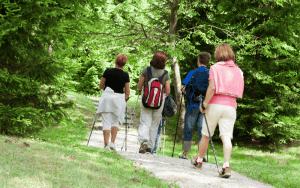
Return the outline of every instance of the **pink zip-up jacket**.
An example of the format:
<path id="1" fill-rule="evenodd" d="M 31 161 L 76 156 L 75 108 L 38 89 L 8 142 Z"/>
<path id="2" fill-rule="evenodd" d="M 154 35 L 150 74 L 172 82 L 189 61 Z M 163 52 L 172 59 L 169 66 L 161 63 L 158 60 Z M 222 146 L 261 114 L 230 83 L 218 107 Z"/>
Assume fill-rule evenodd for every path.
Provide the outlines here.
<path id="1" fill-rule="evenodd" d="M 213 72 L 214 72 L 213 76 L 215 83 L 215 94 L 228 95 L 234 97 L 242 98 L 244 89 L 244 80 L 243 73 L 239 67 L 235 64 L 233 60 L 229 60 L 230 61 L 216 63 L 209 69 Z"/>

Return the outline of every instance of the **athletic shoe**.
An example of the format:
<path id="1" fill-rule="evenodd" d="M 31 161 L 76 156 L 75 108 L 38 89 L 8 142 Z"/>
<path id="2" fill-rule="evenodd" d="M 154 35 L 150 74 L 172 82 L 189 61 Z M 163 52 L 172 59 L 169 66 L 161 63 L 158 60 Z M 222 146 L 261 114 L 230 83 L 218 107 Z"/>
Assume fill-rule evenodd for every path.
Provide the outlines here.
<path id="1" fill-rule="evenodd" d="M 148 148 L 145 150 L 146 154 L 151 154 L 151 150 L 152 149 Z"/>
<path id="2" fill-rule="evenodd" d="M 108 146 L 104 147 L 104 149 L 110 150 L 110 148 L 111 147 Z"/>
<path id="3" fill-rule="evenodd" d="M 197 156 L 196 156 L 191 159 L 191 163 L 194 167 L 199 169 L 202 170 L 202 162 L 197 162 Z"/>
<path id="4" fill-rule="evenodd" d="M 147 148 L 147 142 L 143 142 L 140 147 L 139 152 L 140 153 L 145 153 Z"/>
<path id="5" fill-rule="evenodd" d="M 222 170 L 219 174 L 220 177 L 225 178 L 229 178 L 231 175 L 231 171 L 229 167 L 225 167 L 227 168 L 222 168 Z"/>
<path id="6" fill-rule="evenodd" d="M 116 151 L 116 147 L 115 147 L 114 143 L 110 142 L 109 146 L 111 150 L 112 150 Z"/>
<path id="7" fill-rule="evenodd" d="M 184 153 L 180 156 L 178 157 L 182 159 L 187 159 L 188 161 L 189 157 L 188 159 L 188 154 L 184 154 Z"/>

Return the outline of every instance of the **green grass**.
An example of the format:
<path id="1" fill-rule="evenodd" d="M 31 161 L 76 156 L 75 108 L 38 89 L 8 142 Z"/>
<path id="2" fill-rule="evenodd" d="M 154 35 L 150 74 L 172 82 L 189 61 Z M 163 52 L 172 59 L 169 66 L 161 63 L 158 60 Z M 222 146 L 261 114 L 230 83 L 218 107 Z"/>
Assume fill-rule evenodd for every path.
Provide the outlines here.
<path id="1" fill-rule="evenodd" d="M 92 121 L 95 111 L 93 103 L 90 99 L 83 95 L 70 92 L 68 98 L 75 101 L 76 106 L 72 109 L 67 110 L 70 117 L 53 128 L 46 128 L 35 137 L 23 138 L 11 137 L 0 135 L 0 167 L 0 186 L 3 187 L 171 187 L 167 183 L 154 177 L 153 174 L 141 168 L 134 166 L 132 162 L 128 161 L 123 157 L 114 152 L 109 152 L 100 148 L 87 147 L 79 144 L 87 139 L 88 132 L 91 130 Z M 271 184 L 276 187 L 299 187 L 300 181 L 297 177 L 300 177 L 300 147 L 299 142 L 290 147 L 283 147 L 275 152 L 264 151 L 257 148 L 245 145 L 240 145 L 235 142 L 230 165 L 231 169 L 254 179 Z M 167 120 L 166 133 L 166 139 L 164 156 L 172 157 L 173 141 L 175 132 L 176 116 Z M 223 154 L 221 140 L 214 140 L 214 145 L 219 165 L 223 164 Z M 192 149 L 189 153 L 190 158 L 197 154 L 197 132 L 195 132 L 193 139 L 194 143 Z M 177 142 L 175 147 L 174 158 L 182 154 L 182 142 Z M 129 109 L 133 111 L 136 101 L 136 97 L 131 97 L 128 103 Z M 210 145 L 209 148 L 209 163 L 215 164 L 214 156 Z M 136 111 L 138 120 L 140 115 L 139 102 Z M 26 147 L 23 142 L 29 143 L 30 147 Z M 158 155 L 162 155 L 162 151 L 158 150 Z"/>
<path id="2" fill-rule="evenodd" d="M 0 151 L 2 151 L 0 155 L 0 187 L 170 187 L 171 185 L 154 177 L 153 174 L 139 167 L 134 166 L 132 162 L 127 160 L 115 152 L 108 151 L 104 149 L 84 146 L 80 144 L 87 139 L 88 132 L 90 131 L 93 117 L 95 111 L 93 103 L 91 100 L 84 96 L 76 93 L 70 92 L 67 97 L 75 101 L 76 105 L 74 109 L 68 109 L 67 111 L 71 119 L 65 121 L 52 128 L 46 128 L 35 137 L 27 138 L 19 138 L 0 135 Z M 27 147 L 23 143 L 25 142 L 31 146 Z"/>
<path id="3" fill-rule="evenodd" d="M 272 185 L 279 188 L 283 187 L 298 188 L 300 184 L 300 145 L 298 141 L 291 147 L 283 147 L 275 152 L 264 151 L 258 148 L 250 146 L 238 145 L 237 142 L 233 148 L 230 164 L 231 169 L 249 177 Z M 177 116 L 167 119 L 166 134 L 166 139 L 164 152 L 164 156 L 172 157 L 173 145 L 175 131 L 174 124 L 176 121 Z M 216 152 L 217 160 L 220 167 L 223 163 L 223 152 L 221 140 L 213 140 L 214 147 Z M 197 154 L 198 150 L 197 141 L 198 143 L 198 132 L 194 132 L 192 149 L 189 153 L 189 159 L 190 159 Z M 174 157 L 178 158 L 182 153 L 182 142 L 176 142 L 174 154 Z M 215 164 L 215 160 L 211 145 L 209 145 L 209 163 Z M 158 155 L 162 155 L 164 149 L 158 149 Z M 162 146 L 163 144 L 163 132 L 162 134 Z"/>

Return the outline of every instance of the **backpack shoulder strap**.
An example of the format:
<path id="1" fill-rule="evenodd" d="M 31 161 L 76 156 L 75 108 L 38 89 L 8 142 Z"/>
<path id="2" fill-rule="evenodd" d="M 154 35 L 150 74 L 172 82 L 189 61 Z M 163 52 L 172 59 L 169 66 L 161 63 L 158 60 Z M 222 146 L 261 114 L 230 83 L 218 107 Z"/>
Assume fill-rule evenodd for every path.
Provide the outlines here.
<path id="1" fill-rule="evenodd" d="M 149 79 L 148 77 L 148 81 L 152 79 L 153 78 L 152 74 L 151 67 L 147 67 L 147 72 Z"/>
<path id="2" fill-rule="evenodd" d="M 164 73 L 159 79 L 160 83 L 162 83 L 162 80 L 164 76 L 169 72 L 165 70 L 164 69 Z"/>
<path id="3" fill-rule="evenodd" d="M 192 80 L 196 73 L 199 72 L 200 74 L 200 71 L 196 69 L 194 69 L 195 71 L 192 76 L 191 80 Z"/>

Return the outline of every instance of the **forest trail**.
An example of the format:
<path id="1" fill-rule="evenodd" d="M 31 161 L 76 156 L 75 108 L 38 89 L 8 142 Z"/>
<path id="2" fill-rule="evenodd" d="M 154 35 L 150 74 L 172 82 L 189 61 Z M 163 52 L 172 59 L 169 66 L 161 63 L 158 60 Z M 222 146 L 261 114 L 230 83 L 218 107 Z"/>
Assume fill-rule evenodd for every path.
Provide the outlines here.
<path id="1" fill-rule="evenodd" d="M 231 171 L 231 177 L 227 179 L 221 178 L 218 176 L 218 172 L 215 164 L 205 163 L 202 170 L 197 169 L 192 167 L 190 160 L 185 160 L 177 158 L 147 154 L 142 154 L 138 153 L 140 144 L 139 144 L 137 136 L 138 132 L 130 127 L 127 136 L 127 151 L 125 151 L 124 141 L 125 139 L 125 126 L 121 125 L 118 133 L 115 144 L 116 145 L 117 153 L 129 160 L 130 160 L 137 166 L 144 168 L 148 171 L 153 172 L 156 177 L 160 179 L 165 180 L 169 183 L 174 183 L 181 187 L 202 187 L 213 188 L 217 187 L 226 188 L 271 188 L 271 185 L 249 178 L 234 171 Z M 102 125 L 102 122 L 97 122 L 93 131 L 88 146 L 104 148 Z M 87 145 L 87 141 L 81 144 L 83 145 Z M 88 132 L 87 139 L 89 138 L 90 132 Z M 123 147 L 121 152 L 122 145 Z"/>

